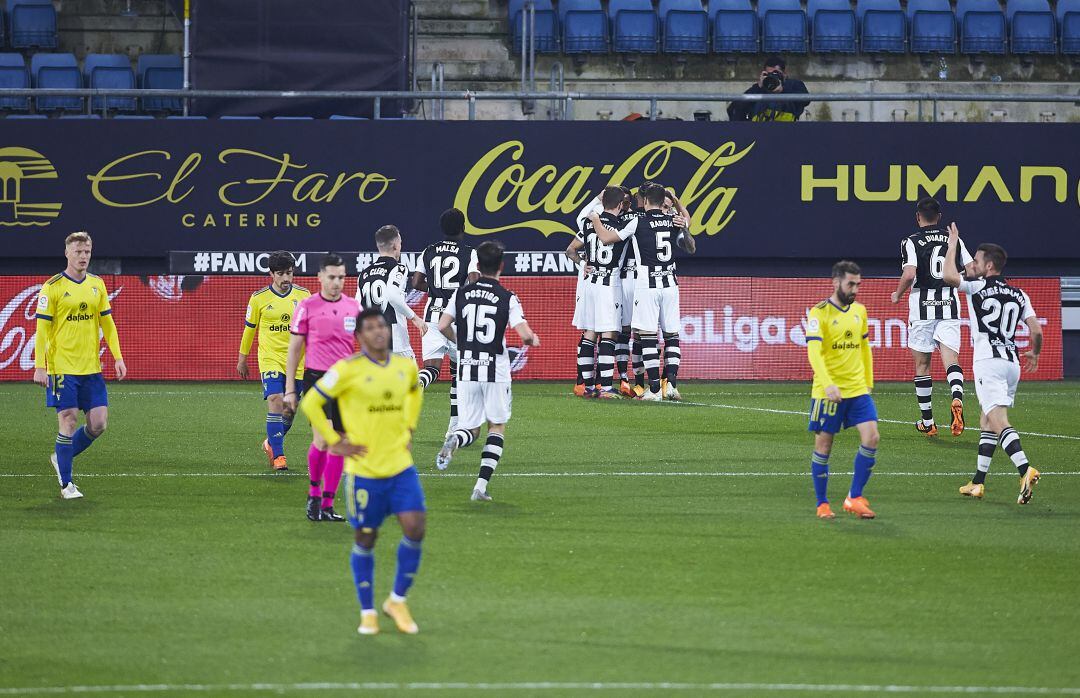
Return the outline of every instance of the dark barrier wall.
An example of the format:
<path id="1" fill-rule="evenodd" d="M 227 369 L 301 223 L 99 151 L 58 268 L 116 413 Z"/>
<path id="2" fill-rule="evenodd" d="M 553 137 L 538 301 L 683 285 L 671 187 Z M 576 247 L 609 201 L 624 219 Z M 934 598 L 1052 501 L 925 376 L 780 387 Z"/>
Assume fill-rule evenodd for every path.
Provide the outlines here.
<path id="1" fill-rule="evenodd" d="M 438 237 L 437 216 L 450 205 L 465 209 L 472 241 L 497 236 L 512 250 L 561 250 L 567 245 L 576 212 L 609 182 L 635 185 L 649 177 L 673 188 L 691 210 L 701 259 L 751 258 L 763 262 L 810 258 L 898 259 L 900 237 L 914 230 L 914 201 L 929 192 L 945 202 L 946 220 L 957 220 L 970 247 L 988 239 L 1004 244 L 1013 259 L 1080 260 L 1080 129 L 1070 124 L 815 124 L 779 125 L 698 123 L 320 122 L 211 121 L 4 122 L 0 154 L 0 236 L 6 256 L 57 256 L 63 236 L 74 230 L 91 230 L 100 257 L 165 257 L 169 250 L 370 249 L 375 228 L 389 222 L 403 229 L 406 250 L 418 250 Z"/>

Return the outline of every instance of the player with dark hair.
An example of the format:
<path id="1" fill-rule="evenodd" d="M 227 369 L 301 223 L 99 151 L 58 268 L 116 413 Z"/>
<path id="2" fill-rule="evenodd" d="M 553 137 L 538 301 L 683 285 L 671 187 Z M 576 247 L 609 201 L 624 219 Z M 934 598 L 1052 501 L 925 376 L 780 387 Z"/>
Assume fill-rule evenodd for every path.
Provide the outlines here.
<path id="1" fill-rule="evenodd" d="M 457 427 L 457 356 L 456 347 L 437 329 L 440 316 L 455 291 L 462 286 L 475 280 L 479 276 L 475 249 L 463 243 L 465 232 L 465 217 L 462 211 L 452 207 L 440 215 L 440 227 L 445 237 L 442 241 L 428 245 L 421 255 L 417 271 L 413 275 L 412 286 L 421 291 L 427 291 L 428 297 L 424 313 L 427 329 L 422 338 L 422 357 L 425 367 L 419 371 L 420 386 L 424 389 L 439 378 L 443 358 L 449 356 L 451 377 L 450 390 L 450 415 L 448 433 Z"/>
<path id="2" fill-rule="evenodd" d="M 577 264 L 577 282 L 575 290 L 575 304 L 572 323 L 581 333 L 577 347 L 577 380 L 572 393 L 579 397 L 593 397 L 598 384 L 595 376 L 596 356 L 596 345 L 595 336 L 590 337 L 585 325 L 585 281 L 588 271 L 588 265 L 584 260 Z M 580 234 L 592 214 L 602 212 L 602 192 L 589 201 L 578 214 L 575 220 L 575 235 Z"/>
<path id="3" fill-rule="evenodd" d="M 74 232 L 65 239 L 66 269 L 43 283 L 37 302 L 33 382 L 46 388 L 46 406 L 55 409 L 58 422 L 58 431 L 50 460 L 59 482 L 62 499 L 80 499 L 84 496 L 72 480 L 73 459 L 87 449 L 106 430 L 108 419 L 108 398 L 100 360 L 100 344 L 103 337 L 113 357 L 117 380 L 125 380 L 127 368 L 122 355 L 107 288 L 101 278 L 87 271 L 92 253 L 92 240 L 87 232 Z M 84 413 L 86 421 L 82 429 L 77 429 L 79 410 Z"/>
<path id="4" fill-rule="evenodd" d="M 458 372 L 460 408 L 458 427 L 448 435 L 436 459 L 437 469 L 446 469 L 456 449 L 468 446 L 476 440 L 484 423 L 488 424 L 488 434 L 481 457 L 479 474 L 471 495 L 472 501 L 491 501 L 488 485 L 504 450 L 506 426 L 511 416 L 511 372 L 505 337 L 508 328 L 513 328 L 527 346 L 539 346 L 540 341 L 526 322 L 518 297 L 499 283 L 505 249 L 499 241 L 485 241 L 477 249 L 480 278 L 456 291 L 440 317 L 439 330 L 459 348 Z"/>
<path id="5" fill-rule="evenodd" d="M 938 349 L 951 389 L 951 434 L 958 437 L 964 430 L 963 399 L 964 393 L 964 377 L 959 361 L 960 337 L 960 305 L 957 291 L 943 282 L 947 232 L 941 221 L 941 207 L 937 200 L 927 197 L 918 202 L 915 213 L 918 230 L 901 241 L 901 256 L 902 274 L 896 291 L 892 293 L 891 300 L 896 305 L 910 287 L 908 344 L 914 360 L 915 370 L 914 384 L 921 417 L 916 423 L 916 429 L 930 437 L 938 434 L 932 411 L 932 388 L 931 363 L 933 350 Z M 960 240 L 957 271 L 971 270 L 973 260 Z"/>
<path id="6" fill-rule="evenodd" d="M 342 294 L 347 273 L 344 261 L 338 254 L 329 253 L 323 257 L 318 275 L 320 292 L 300 301 L 291 323 L 286 376 L 286 391 L 284 395 L 285 414 L 291 421 L 305 386 L 312 386 L 335 363 L 353 354 L 356 318 L 361 309 L 358 301 Z M 332 508 L 345 463 L 342 456 L 327 453 L 327 443 L 315 429 L 308 454 L 309 490 L 306 513 L 308 519 L 314 521 L 344 521 Z M 338 432 L 343 432 L 336 401 L 328 401 L 324 411 Z M 295 375 L 302 355 L 305 362 L 302 381 L 296 380 Z"/>
<path id="7" fill-rule="evenodd" d="M 981 499 L 985 493 L 985 479 L 996 447 L 999 443 L 1020 473 L 1019 504 L 1026 504 L 1032 499 L 1033 487 L 1040 481 L 1040 472 L 1029 464 L 1018 434 L 1009 421 L 1008 410 L 1013 404 L 1021 369 L 1014 335 L 1021 320 L 1028 327 L 1031 337 L 1031 349 L 1023 354 L 1028 371 L 1036 371 L 1043 344 L 1042 329 L 1028 296 L 1024 291 L 1009 284 L 1002 274 L 1007 260 L 1005 249 L 993 243 L 980 244 L 974 257 L 973 276 L 980 277 L 970 281 L 964 280 L 954 268 L 961 244 L 957 227 L 954 223 L 949 226 L 948 248 L 945 261 L 944 283 L 965 292 L 968 298 L 968 313 L 974 345 L 973 369 L 976 393 L 981 409 L 977 469 L 971 481 L 960 488 L 960 494 Z"/>
<path id="8" fill-rule="evenodd" d="M 833 294 L 810 310 L 806 327 L 807 350 L 814 377 L 808 430 L 816 434 L 811 466 L 814 488 L 817 500 L 817 517 L 825 519 L 834 518 L 827 496 L 829 460 L 835 435 L 842 429 L 856 427 L 860 437 L 860 446 L 854 460 L 854 476 L 842 509 L 861 518 L 870 519 L 876 517 L 863 493 L 875 463 L 879 437 L 876 406 L 870 394 L 873 387 L 873 360 L 868 338 L 868 321 L 865 307 L 855 301 L 861 282 L 861 270 L 853 261 L 839 261 L 832 268 Z"/>
<path id="9" fill-rule="evenodd" d="M 376 308 L 366 308 L 356 318 L 356 333 L 362 352 L 337 362 L 307 391 L 300 405 L 315 430 L 326 440 L 330 453 L 346 458 L 348 519 L 356 534 L 349 563 L 361 609 L 360 635 L 372 635 L 380 632 L 374 602 L 374 548 L 380 526 L 388 515 L 396 515 L 404 533 L 397 550 L 397 568 L 392 590 L 381 610 L 393 619 L 400 632 L 413 635 L 419 632 L 405 600 L 420 566 L 422 540 L 426 529 L 425 498 L 410 449 L 422 406 L 423 392 L 419 387 L 415 361 L 390 353 L 390 332 L 384 314 Z M 329 420 L 324 410 L 330 401 L 336 401 L 343 434 Z"/>
<path id="10" fill-rule="evenodd" d="M 406 320 L 413 323 L 423 337 L 427 330 L 427 323 L 408 306 L 406 299 L 407 269 L 400 261 L 402 246 L 400 230 L 394 225 L 384 225 L 375 232 L 375 241 L 379 256 L 374 263 L 360 273 L 356 298 L 364 308 L 377 308 L 384 314 L 391 329 L 391 349 L 393 353 L 408 358 L 416 358 L 411 346 Z"/>
<path id="11" fill-rule="evenodd" d="M 284 438 L 292 424 L 292 419 L 284 417 L 284 400 L 289 341 L 289 328 L 296 306 L 311 294 L 307 289 L 294 285 L 295 259 L 288 251 L 275 251 L 269 255 L 268 263 L 270 284 L 252 294 L 248 304 L 236 373 L 245 380 L 249 374 L 247 359 L 254 337 L 258 332 L 258 364 L 262 379 L 264 398 L 267 404 L 266 431 L 267 436 L 263 443 L 263 449 L 275 471 L 288 471 L 284 448 Z M 301 356 L 294 378 L 302 378 L 303 366 Z"/>

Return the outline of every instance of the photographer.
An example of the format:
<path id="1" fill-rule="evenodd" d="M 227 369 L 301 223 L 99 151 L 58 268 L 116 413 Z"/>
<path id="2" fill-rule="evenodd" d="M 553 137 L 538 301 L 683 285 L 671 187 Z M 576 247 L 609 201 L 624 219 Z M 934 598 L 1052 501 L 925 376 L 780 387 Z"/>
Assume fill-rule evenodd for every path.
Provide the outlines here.
<path id="1" fill-rule="evenodd" d="M 730 103 L 727 110 L 730 121 L 797 121 L 810 102 L 806 101 L 739 101 Z M 806 86 L 802 81 L 786 76 L 786 62 L 781 57 L 773 55 L 767 58 L 757 83 L 746 90 L 745 94 L 779 93 L 790 94 L 808 94 Z"/>

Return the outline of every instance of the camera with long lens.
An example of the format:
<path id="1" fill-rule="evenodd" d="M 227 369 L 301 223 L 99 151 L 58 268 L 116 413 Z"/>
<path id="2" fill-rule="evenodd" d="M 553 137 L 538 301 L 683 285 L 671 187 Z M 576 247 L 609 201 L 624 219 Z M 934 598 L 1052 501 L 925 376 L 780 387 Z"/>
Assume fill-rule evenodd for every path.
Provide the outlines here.
<path id="1" fill-rule="evenodd" d="M 782 85 L 784 81 L 784 77 L 781 71 L 775 70 L 767 71 L 762 80 L 762 87 L 765 91 L 772 92 Z"/>

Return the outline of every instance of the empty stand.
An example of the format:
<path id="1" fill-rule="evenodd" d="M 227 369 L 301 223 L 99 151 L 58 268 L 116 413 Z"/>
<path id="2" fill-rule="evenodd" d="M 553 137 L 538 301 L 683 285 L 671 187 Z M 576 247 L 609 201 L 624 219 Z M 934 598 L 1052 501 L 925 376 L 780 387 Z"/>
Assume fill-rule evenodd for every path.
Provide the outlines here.
<path id="1" fill-rule="evenodd" d="M 713 14 L 713 51 L 717 53 L 757 53 L 759 49 L 759 41 L 758 20 L 749 0 L 713 0 L 708 4 Z"/>
<path id="2" fill-rule="evenodd" d="M 807 53 L 807 24 L 806 17 L 799 0 L 758 0 L 758 14 L 761 22 L 762 50 L 767 53 L 789 52 L 794 53 Z"/>
<path id="3" fill-rule="evenodd" d="M 10 31 L 11 44 L 13 48 L 35 48 L 54 49 L 58 47 L 57 24 L 57 15 L 51 0 L 7 0 L 7 18 Z"/>
<path id="4" fill-rule="evenodd" d="M 1057 29 L 1055 19 L 1047 0 L 1008 0 L 1006 6 L 1006 16 L 1008 21 L 1011 51 L 1015 54 L 1056 54 Z"/>
<path id="5" fill-rule="evenodd" d="M 969 54 L 987 53 L 992 54 L 1004 54 L 1006 50 L 1006 23 L 1005 16 L 997 0 L 957 0 L 956 14 L 960 29 L 960 48 L 962 53 Z"/>
<path id="6" fill-rule="evenodd" d="M 562 43 L 563 51 L 569 54 L 607 53 L 609 49 L 608 26 L 608 19 L 601 6 L 600 0 L 560 0 L 559 5 L 559 14 L 562 31 Z"/>
<path id="7" fill-rule="evenodd" d="M 824 53 L 855 53 L 857 29 L 855 14 L 848 0 L 808 0 L 808 13 L 811 29 L 811 44 L 813 52 Z"/>
<path id="8" fill-rule="evenodd" d="M 656 53 L 658 49 L 658 30 L 659 20 L 650 0 L 609 0 L 609 11 L 611 25 L 612 47 L 616 53 Z"/>
<path id="9" fill-rule="evenodd" d="M 868 53 L 904 53 L 906 49 L 907 22 L 898 0 L 858 0 L 856 7 L 856 16 L 860 26 L 860 43 L 862 51 Z"/>
<path id="10" fill-rule="evenodd" d="M 0 53 L 0 88 L 19 89 L 26 89 L 30 87 L 30 80 L 23 55 L 16 53 Z M 0 97 L 0 109 L 19 111 L 30 111 L 30 97 Z"/>
<path id="11" fill-rule="evenodd" d="M 34 88 L 78 89 L 83 87 L 83 79 L 75 55 L 68 53 L 53 54 L 49 53 L 35 53 L 31 59 L 31 79 Z M 79 97 L 57 96 L 41 96 L 34 99 L 38 111 L 82 111 L 85 102 Z"/>
<path id="12" fill-rule="evenodd" d="M 183 68 L 180 56 L 169 54 L 144 54 L 138 57 L 137 66 L 138 86 L 142 89 L 183 89 Z M 175 113 L 183 110 L 182 100 L 178 98 L 143 97 L 141 101 L 143 112 L 168 112 Z"/>
<path id="13" fill-rule="evenodd" d="M 690 53 L 703 54 L 708 52 L 709 20 L 700 0 L 659 0 L 659 15 L 663 32 L 662 46 L 665 53 Z"/>
<path id="14" fill-rule="evenodd" d="M 535 38 L 535 51 L 545 53 L 557 53 L 559 49 L 559 33 L 556 15 L 551 0 L 533 0 L 535 11 L 535 25 L 533 29 Z M 510 0 L 508 13 L 515 51 L 521 52 L 523 39 L 522 28 L 523 18 L 527 23 L 526 0 Z"/>
<path id="15" fill-rule="evenodd" d="M 119 54 L 92 54 L 86 55 L 83 68 L 87 86 L 91 88 L 114 89 L 135 89 L 135 76 L 127 56 Z M 136 112 L 136 98 L 130 97 L 109 96 L 92 98 L 92 110 L 99 110 L 103 108 L 124 112 Z"/>
<path id="16" fill-rule="evenodd" d="M 907 6 L 910 34 L 910 50 L 914 53 L 956 53 L 956 19 L 948 0 L 908 0 Z"/>

